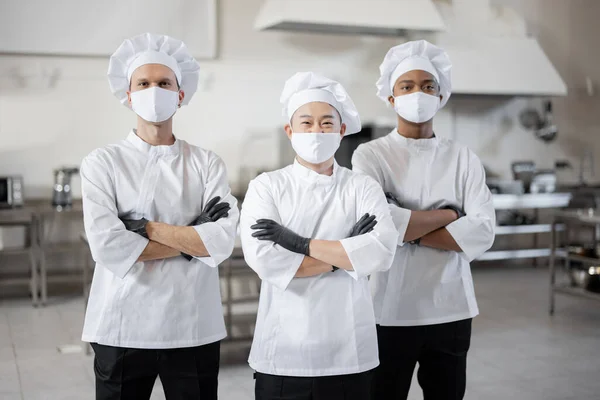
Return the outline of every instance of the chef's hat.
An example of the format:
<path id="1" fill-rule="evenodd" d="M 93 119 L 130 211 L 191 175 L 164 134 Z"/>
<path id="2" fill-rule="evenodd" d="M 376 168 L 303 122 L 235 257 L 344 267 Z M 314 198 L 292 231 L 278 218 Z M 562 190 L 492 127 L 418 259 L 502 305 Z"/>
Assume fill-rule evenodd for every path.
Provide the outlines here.
<path id="1" fill-rule="evenodd" d="M 109 85 L 114 95 L 124 104 L 129 106 L 127 92 L 129 90 L 131 77 L 136 68 L 148 64 L 162 64 L 174 71 L 180 89 L 184 91 L 185 95 L 182 105 L 188 104 L 197 89 L 199 77 L 199 64 L 192 56 L 183 42 L 165 35 L 146 33 L 124 41 L 110 58 L 108 72 Z"/>
<path id="2" fill-rule="evenodd" d="M 342 85 L 335 81 L 311 72 L 298 72 L 286 81 L 280 100 L 283 106 L 283 115 L 290 120 L 295 112 L 305 104 L 313 102 L 322 102 L 327 103 L 334 107 L 341 114 L 342 123 L 346 124 L 346 135 L 354 134 L 361 130 L 361 124 L 358 112 L 352 100 Z"/>
<path id="3" fill-rule="evenodd" d="M 440 93 L 443 97 L 441 101 L 440 108 L 446 104 L 451 94 L 451 71 L 452 65 L 448 55 L 444 50 L 424 40 L 418 40 L 405 43 L 391 48 L 386 55 L 380 67 L 380 77 L 376 84 L 378 90 L 377 94 L 384 102 L 389 103 L 388 98 L 393 95 L 393 88 L 396 81 L 400 76 L 407 72 L 414 70 L 422 70 L 431 73 L 440 85 Z"/>

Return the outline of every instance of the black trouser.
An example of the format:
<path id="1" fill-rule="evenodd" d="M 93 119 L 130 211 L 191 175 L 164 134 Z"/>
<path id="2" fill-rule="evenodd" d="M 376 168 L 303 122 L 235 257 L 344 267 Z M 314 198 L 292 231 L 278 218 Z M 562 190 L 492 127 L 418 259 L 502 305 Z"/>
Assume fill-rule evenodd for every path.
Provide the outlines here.
<path id="1" fill-rule="evenodd" d="M 424 400 L 458 400 L 463 399 L 466 387 L 466 375 L 467 355 L 470 345 L 472 319 L 468 319 L 449 323 L 423 326 L 393 327 L 377 326 L 380 366 L 376 369 L 373 384 L 373 400 L 405 400 L 408 395 L 415 366 L 419 364 L 417 376 L 419 384 L 423 390 Z"/>
<path id="2" fill-rule="evenodd" d="M 213 400 L 217 399 L 218 374 L 220 355 L 220 341 L 206 345 L 197 347 L 159 350 L 122 348 L 102 345 L 95 343 L 91 344 L 95 353 L 94 368 L 96 379 L 96 400 L 149 400 L 156 378 L 160 377 L 164 391 L 167 400 L 199 399 Z"/>
<path id="3" fill-rule="evenodd" d="M 270 375 L 259 373 L 255 373 L 255 400 L 371 400 L 371 387 L 373 371 L 368 371 L 362 373 L 336 376 L 314 377 L 295 377 Z"/>

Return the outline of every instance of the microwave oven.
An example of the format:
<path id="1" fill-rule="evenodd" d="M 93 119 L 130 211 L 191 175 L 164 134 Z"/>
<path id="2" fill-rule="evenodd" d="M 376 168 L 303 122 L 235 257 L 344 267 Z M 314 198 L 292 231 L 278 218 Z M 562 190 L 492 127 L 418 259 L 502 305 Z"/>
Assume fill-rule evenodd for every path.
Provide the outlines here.
<path id="1" fill-rule="evenodd" d="M 23 206 L 24 199 L 23 188 L 23 180 L 21 176 L 0 176 L 0 208 L 14 208 L 18 207 Z"/>

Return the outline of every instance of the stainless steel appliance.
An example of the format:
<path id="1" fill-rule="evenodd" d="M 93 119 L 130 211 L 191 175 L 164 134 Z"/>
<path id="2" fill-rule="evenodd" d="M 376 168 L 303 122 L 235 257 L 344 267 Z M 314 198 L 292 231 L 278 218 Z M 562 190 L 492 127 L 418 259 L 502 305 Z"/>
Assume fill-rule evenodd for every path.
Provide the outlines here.
<path id="1" fill-rule="evenodd" d="M 534 161 L 518 161 L 511 164 L 511 168 L 513 173 L 513 177 L 515 180 L 519 180 L 523 182 L 524 189 L 526 193 L 530 192 L 531 183 L 535 174 L 536 168 Z"/>
<path id="2" fill-rule="evenodd" d="M 0 208 L 14 208 L 22 206 L 24 201 L 23 186 L 23 178 L 20 176 L 0 176 Z"/>
<path id="3" fill-rule="evenodd" d="M 60 209 L 64 207 L 70 207 L 72 204 L 72 200 L 71 179 L 73 175 L 79 173 L 79 169 L 75 167 L 65 167 L 54 170 L 55 181 L 53 191 L 52 205 Z"/>
<path id="4" fill-rule="evenodd" d="M 556 188 L 557 180 L 556 174 L 554 170 L 537 170 L 532 180 L 530 187 L 530 193 L 550 193 L 555 192 Z"/>

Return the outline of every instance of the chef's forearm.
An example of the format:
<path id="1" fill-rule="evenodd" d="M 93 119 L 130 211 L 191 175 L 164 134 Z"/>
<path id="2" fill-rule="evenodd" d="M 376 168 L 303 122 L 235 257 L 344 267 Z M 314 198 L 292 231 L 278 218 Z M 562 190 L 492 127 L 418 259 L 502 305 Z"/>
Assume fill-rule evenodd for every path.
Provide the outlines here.
<path id="1" fill-rule="evenodd" d="M 309 247 L 310 257 L 314 258 L 329 265 L 334 265 L 342 269 L 349 270 L 353 270 L 353 267 L 346 251 L 340 241 L 315 240 L 311 240 Z"/>
<path id="2" fill-rule="evenodd" d="M 451 251 L 462 252 L 462 250 L 451 235 L 446 228 L 441 228 L 422 237 L 421 236 L 420 245 L 423 246 L 434 248 L 442 250 Z"/>
<path id="3" fill-rule="evenodd" d="M 177 250 L 160 243 L 151 240 L 138 258 L 137 261 L 139 262 L 171 258 L 180 256 L 181 252 Z"/>
<path id="4" fill-rule="evenodd" d="M 160 243 L 184 253 L 198 257 L 205 257 L 209 256 L 208 252 L 202 240 L 194 228 L 190 226 L 178 226 L 157 222 L 148 222 L 146 229 L 149 239 Z"/>
<path id="5" fill-rule="evenodd" d="M 332 265 L 308 256 L 305 256 L 299 268 L 296 273 L 295 278 L 302 278 L 314 276 L 319 275 L 323 273 L 327 273 L 332 271 Z"/>
<path id="6" fill-rule="evenodd" d="M 404 238 L 403 242 L 409 242 L 416 239 L 421 238 L 430 233 L 444 227 L 457 219 L 456 211 L 443 209 L 445 210 L 416 211 L 412 211 L 407 229 Z"/>

